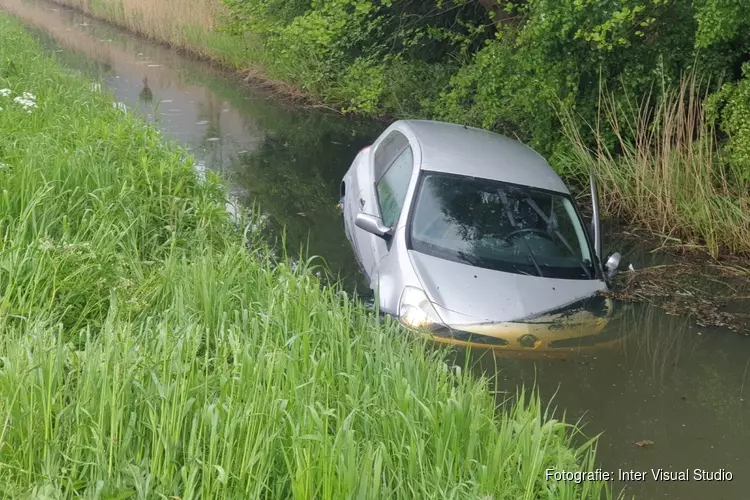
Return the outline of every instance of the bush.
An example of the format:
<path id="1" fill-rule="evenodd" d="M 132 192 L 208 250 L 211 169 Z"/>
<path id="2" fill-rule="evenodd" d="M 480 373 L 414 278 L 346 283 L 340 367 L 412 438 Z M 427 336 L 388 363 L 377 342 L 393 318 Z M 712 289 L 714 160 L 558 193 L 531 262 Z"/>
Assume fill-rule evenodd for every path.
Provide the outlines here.
<path id="1" fill-rule="evenodd" d="M 360 0 L 301 1 L 289 2 L 250 0 L 224 0 L 231 14 L 227 29 L 235 34 L 250 32 L 261 35 L 264 41 L 266 63 L 274 76 L 291 81 L 315 96 L 349 111 L 374 116 L 388 114 L 405 116 L 412 113 L 426 115 L 420 95 L 436 97 L 439 91 L 447 84 L 450 73 L 445 67 L 456 68 L 460 57 L 469 53 L 488 30 L 482 24 L 485 9 L 466 0 L 443 2 L 404 2 Z"/>
<path id="2" fill-rule="evenodd" d="M 725 148 L 728 158 L 729 165 L 736 182 L 746 185 L 750 184 L 750 62 L 744 66 L 744 78 L 736 83 L 726 83 L 721 90 L 714 95 L 712 101 L 712 111 L 714 118 L 719 118 L 721 129 L 728 137 Z"/>

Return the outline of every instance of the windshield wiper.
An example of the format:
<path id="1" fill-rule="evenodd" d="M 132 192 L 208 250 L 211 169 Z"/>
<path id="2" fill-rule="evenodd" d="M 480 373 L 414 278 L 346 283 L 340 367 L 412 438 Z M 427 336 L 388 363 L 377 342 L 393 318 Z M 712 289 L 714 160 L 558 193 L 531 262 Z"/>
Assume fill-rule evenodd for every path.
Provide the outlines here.
<path id="1" fill-rule="evenodd" d="M 551 228 L 556 236 L 557 236 L 574 258 L 577 258 L 579 264 L 584 271 L 588 279 L 592 279 L 592 275 L 582 259 L 578 256 L 566 239 L 562 234 L 556 224 L 552 224 L 551 218 L 548 218 L 534 200 L 529 197 L 524 199 L 531 207 L 543 220 L 549 229 Z M 552 200 L 552 204 L 554 204 L 554 200 Z"/>
<path id="2" fill-rule="evenodd" d="M 504 206 L 506 214 L 513 229 L 520 229 L 514 220 L 510 206 L 510 204 L 507 199 L 506 193 L 500 190 L 499 194 L 501 201 Z M 526 240 L 526 238 L 521 238 L 525 246 L 529 256 L 532 262 L 538 273 L 539 277 L 545 277 L 541 270 L 533 253 L 530 246 Z"/>

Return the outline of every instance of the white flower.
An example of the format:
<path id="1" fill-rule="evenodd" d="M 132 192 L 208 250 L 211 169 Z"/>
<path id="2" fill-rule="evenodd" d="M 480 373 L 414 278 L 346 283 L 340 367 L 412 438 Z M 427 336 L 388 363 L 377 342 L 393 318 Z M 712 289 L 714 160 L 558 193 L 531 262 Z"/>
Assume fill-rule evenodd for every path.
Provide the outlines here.
<path id="1" fill-rule="evenodd" d="M 0 170 L 7 168 L 10 168 L 10 165 L 2 162 L 0 162 Z M 0 109 L 1 111 L 1 107 Z"/>
<path id="2" fill-rule="evenodd" d="M 205 163 L 201 161 L 197 161 L 194 165 L 194 168 L 196 172 L 197 178 L 200 183 L 202 183 L 206 181 L 206 168 Z"/>
<path id="3" fill-rule="evenodd" d="M 6 88 L 2 88 L 4 89 L 0 89 L 0 96 L 2 97 L 6 97 L 10 96 L 11 92 L 11 90 Z"/>
<path id="4" fill-rule="evenodd" d="M 28 92 L 24 92 L 22 95 L 23 98 L 29 100 L 33 101 L 37 98 L 34 95 Z"/>
<path id="5" fill-rule="evenodd" d="M 52 249 L 56 247 L 53 241 L 48 238 L 44 237 L 40 239 L 39 244 L 39 248 L 43 251 L 47 251 Z"/>
<path id="6" fill-rule="evenodd" d="M 26 93 L 24 93 L 24 97 L 15 97 L 14 102 L 22 106 L 26 110 L 30 112 L 31 108 L 35 108 L 36 104 L 34 100 L 33 95 Z M 26 96 L 31 96 L 29 97 Z"/>

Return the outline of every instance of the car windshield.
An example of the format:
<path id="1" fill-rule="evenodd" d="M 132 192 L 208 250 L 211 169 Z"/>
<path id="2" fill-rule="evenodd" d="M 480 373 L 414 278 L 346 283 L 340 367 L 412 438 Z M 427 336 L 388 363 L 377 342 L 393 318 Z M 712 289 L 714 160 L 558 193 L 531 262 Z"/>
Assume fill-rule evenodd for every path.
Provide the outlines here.
<path id="1" fill-rule="evenodd" d="M 478 178 L 430 172 L 425 172 L 422 177 L 410 226 L 409 247 L 418 252 L 487 269 L 552 278 L 577 279 L 593 279 L 595 275 L 591 250 L 579 216 L 569 195 Z"/>

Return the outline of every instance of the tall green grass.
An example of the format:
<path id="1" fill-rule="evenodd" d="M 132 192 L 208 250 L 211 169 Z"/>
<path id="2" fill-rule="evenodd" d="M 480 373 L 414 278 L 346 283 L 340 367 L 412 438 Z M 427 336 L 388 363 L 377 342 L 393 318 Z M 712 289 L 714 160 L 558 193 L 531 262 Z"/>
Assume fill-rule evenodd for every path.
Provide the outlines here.
<path id="1" fill-rule="evenodd" d="M 301 498 L 598 498 L 609 493 L 603 483 L 558 483 L 544 481 L 546 467 L 578 471 L 594 467 L 593 443 L 574 446 L 575 428 L 553 418 L 533 395 L 498 410 L 485 382 L 446 364 L 443 357 L 389 323 L 384 324 L 337 287 L 321 286 L 308 263 L 295 267 L 285 260 L 274 262 L 247 218 L 235 224 L 226 213 L 220 184 L 214 176 L 200 182 L 182 151 L 140 120 L 112 106 L 111 97 L 97 93 L 85 81 L 65 74 L 15 22 L 0 14 L 0 87 L 11 94 L 0 98 L 0 460 L 0 495 L 10 498 Z M 32 93 L 37 106 L 27 110 L 13 100 L 25 92 Z"/>

